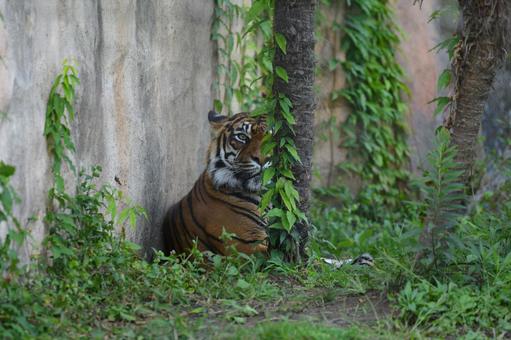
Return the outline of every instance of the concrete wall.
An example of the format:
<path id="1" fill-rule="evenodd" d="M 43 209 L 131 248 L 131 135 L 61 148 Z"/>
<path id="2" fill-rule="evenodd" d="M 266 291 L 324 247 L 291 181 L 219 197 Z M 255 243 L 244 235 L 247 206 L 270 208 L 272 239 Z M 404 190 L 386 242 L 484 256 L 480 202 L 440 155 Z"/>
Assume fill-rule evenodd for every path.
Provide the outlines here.
<path id="1" fill-rule="evenodd" d="M 441 123 L 441 117 L 433 115 L 437 104 L 429 103 L 439 95 L 437 91 L 437 80 L 442 69 L 440 63 L 439 54 L 430 50 L 442 40 L 437 33 L 437 22 L 428 22 L 433 10 L 438 9 L 432 1 L 424 1 L 421 7 L 408 0 L 398 0 L 395 5 L 395 13 L 398 24 L 403 31 L 403 37 L 398 52 L 398 60 L 406 75 L 405 81 L 410 90 L 410 95 L 406 97 L 408 105 L 407 119 L 409 130 L 408 142 L 410 153 L 410 170 L 417 175 L 421 174 L 423 169 L 427 167 L 427 155 L 434 146 L 435 130 Z"/>
<path id="2" fill-rule="evenodd" d="M 0 10 L 4 18 L 0 25 L 0 110 L 8 114 L 0 123 L 0 159 L 16 166 L 17 170 L 13 183 L 23 202 L 15 209 L 24 224 L 32 215 L 40 218 L 37 222 L 28 224 L 32 231 L 34 245 L 38 245 L 44 234 L 41 218 L 44 214 L 48 189 L 51 185 L 50 161 L 43 133 L 46 102 L 52 81 L 60 70 L 63 58 L 76 58 L 81 80 L 77 96 L 77 118 L 73 125 L 73 135 L 77 148 L 76 159 L 81 168 L 99 164 L 103 166 L 103 182 L 117 186 L 136 202 L 147 209 L 150 221 L 142 222 L 128 236 L 148 249 L 160 245 L 159 227 L 166 207 L 186 193 L 204 166 L 205 151 L 209 138 L 207 115 L 213 101 L 211 87 L 214 70 L 214 48 L 209 38 L 214 1 L 184 0 L 0 0 Z M 116 184 L 114 177 L 118 177 L 122 185 Z"/>

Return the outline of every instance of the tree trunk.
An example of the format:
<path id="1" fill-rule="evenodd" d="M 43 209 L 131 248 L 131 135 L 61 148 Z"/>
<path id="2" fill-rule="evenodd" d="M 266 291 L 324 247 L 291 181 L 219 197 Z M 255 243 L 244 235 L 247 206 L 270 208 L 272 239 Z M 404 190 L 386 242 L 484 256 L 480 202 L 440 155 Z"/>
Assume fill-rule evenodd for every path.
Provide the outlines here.
<path id="1" fill-rule="evenodd" d="M 452 62 L 452 70 L 455 81 L 455 86 L 452 109 L 444 125 L 451 132 L 452 142 L 458 149 L 456 160 L 463 170 L 462 181 L 469 189 L 475 159 L 478 135 L 480 130 L 482 114 L 497 71 L 502 65 L 506 54 L 507 40 L 509 36 L 509 19 L 511 4 L 510 0 L 458 0 L 462 14 L 462 26 L 460 34 L 460 41 Z"/>
<path id="2" fill-rule="evenodd" d="M 314 23 L 316 0 L 275 0 L 274 30 L 285 37 L 287 44 L 287 50 L 285 55 L 277 46 L 274 61 L 274 67 L 281 66 L 288 72 L 288 83 L 276 76 L 274 82 L 274 93 L 286 95 L 292 102 L 292 110 L 297 122 L 294 127 L 296 134 L 294 138 L 297 150 L 301 160 L 301 164 L 297 164 L 292 168 L 296 179 L 294 184 L 300 195 L 299 208 L 307 214 L 310 204 L 310 188 L 315 99 L 313 88 L 315 60 L 314 49 Z M 300 236 L 299 255 L 302 259 L 305 255 L 305 246 L 308 240 L 308 226 L 302 222 L 298 222 L 295 227 Z"/>

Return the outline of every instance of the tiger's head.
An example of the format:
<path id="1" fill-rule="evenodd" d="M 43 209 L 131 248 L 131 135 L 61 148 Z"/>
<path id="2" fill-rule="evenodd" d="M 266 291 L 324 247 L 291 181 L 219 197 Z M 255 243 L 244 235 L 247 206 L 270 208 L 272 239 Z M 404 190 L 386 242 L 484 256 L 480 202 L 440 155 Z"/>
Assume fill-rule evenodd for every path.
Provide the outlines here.
<path id="1" fill-rule="evenodd" d="M 208 151 L 208 163 L 207 170 L 215 188 L 235 192 L 242 192 L 257 193 L 261 188 L 261 176 L 263 168 L 263 159 L 260 151 L 262 140 L 265 134 L 266 126 L 264 119 L 251 117 L 248 113 L 242 112 L 229 117 L 220 115 L 213 111 L 209 111 L 208 118 L 211 126 L 214 132 L 214 137 L 210 144 Z"/>

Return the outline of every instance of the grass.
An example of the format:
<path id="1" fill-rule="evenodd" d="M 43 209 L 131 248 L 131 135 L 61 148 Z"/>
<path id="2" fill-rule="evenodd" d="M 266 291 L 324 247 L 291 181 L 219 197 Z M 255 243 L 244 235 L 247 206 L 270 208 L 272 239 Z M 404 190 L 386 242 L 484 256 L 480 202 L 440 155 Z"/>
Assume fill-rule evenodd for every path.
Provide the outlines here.
<path id="1" fill-rule="evenodd" d="M 360 224 L 342 238 L 361 244 L 339 252 L 336 256 L 349 256 L 361 250 L 370 250 L 375 257 L 375 267 L 346 266 L 336 269 L 324 263 L 314 255 L 307 266 L 295 266 L 282 263 L 278 257 L 267 259 L 240 254 L 229 257 L 212 256 L 208 259 L 197 253 L 187 258 L 164 257 L 160 254 L 156 262 L 148 263 L 137 257 L 137 246 L 123 240 L 103 248 L 100 244 L 93 244 L 96 253 L 93 262 L 86 261 L 81 255 L 88 252 L 87 247 L 73 248 L 76 253 L 71 258 L 82 258 L 80 265 L 63 273 L 56 273 L 47 268 L 44 275 L 35 271 L 26 279 L 4 289 L 0 295 L 0 316 L 3 338 L 104 338 L 148 339 L 159 338 L 268 339 L 380 339 L 445 337 L 486 338 L 509 336 L 509 317 L 510 275 L 509 235 L 503 229 L 511 219 L 511 207 L 503 206 L 498 214 L 481 209 L 459 223 L 459 234 L 466 241 L 454 256 L 476 255 L 473 248 L 477 240 L 479 257 L 485 259 L 470 266 L 451 266 L 443 278 L 417 274 L 410 259 L 416 246 L 407 231 L 411 224 L 398 226 L 359 219 Z M 338 207 L 338 214 L 332 215 L 330 208 L 317 203 L 314 219 L 317 225 L 327 218 L 328 234 L 333 226 L 344 221 L 343 207 Z M 318 229 L 312 248 L 322 245 L 322 230 Z"/>

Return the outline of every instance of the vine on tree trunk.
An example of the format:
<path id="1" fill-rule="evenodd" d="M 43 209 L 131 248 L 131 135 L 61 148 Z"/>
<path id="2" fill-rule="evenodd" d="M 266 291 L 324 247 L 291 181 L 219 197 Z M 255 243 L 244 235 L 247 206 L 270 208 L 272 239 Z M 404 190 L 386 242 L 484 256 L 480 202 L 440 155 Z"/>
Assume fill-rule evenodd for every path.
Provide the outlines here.
<path id="1" fill-rule="evenodd" d="M 261 152 L 266 155 L 269 165 L 265 170 L 263 175 L 264 193 L 261 200 L 260 209 L 266 212 L 270 225 L 270 240 L 275 256 L 284 255 L 289 261 L 297 258 L 296 254 L 301 238 L 300 233 L 294 228 L 296 223 L 306 221 L 306 217 L 300 208 L 300 194 L 293 183 L 296 179 L 292 168 L 301 161 L 295 141 L 295 126 L 296 122 L 292 99 L 284 92 L 274 91 L 274 83 L 281 81 L 286 83 L 291 80 L 285 68 L 274 64 L 276 52 L 285 55 L 291 47 L 283 33 L 274 30 L 274 0 L 254 0 L 247 6 L 238 6 L 227 0 L 216 0 L 212 39 L 218 42 L 220 79 L 217 84 L 224 84 L 223 88 L 218 87 L 218 96 L 229 91 L 233 93 L 238 105 L 245 111 L 251 111 L 254 116 L 266 115 L 270 133 L 265 137 Z M 214 103 L 216 109 L 225 109 L 228 113 L 232 111 L 233 102 L 225 99 L 225 95 L 223 100 L 217 99 Z M 230 22 L 242 23 L 239 32 L 232 32 Z M 234 52 L 239 52 L 240 56 L 236 59 Z M 237 18 L 229 18 L 233 14 Z M 236 43 L 231 43 L 235 37 Z M 230 77 L 226 83 L 226 77 Z"/>

